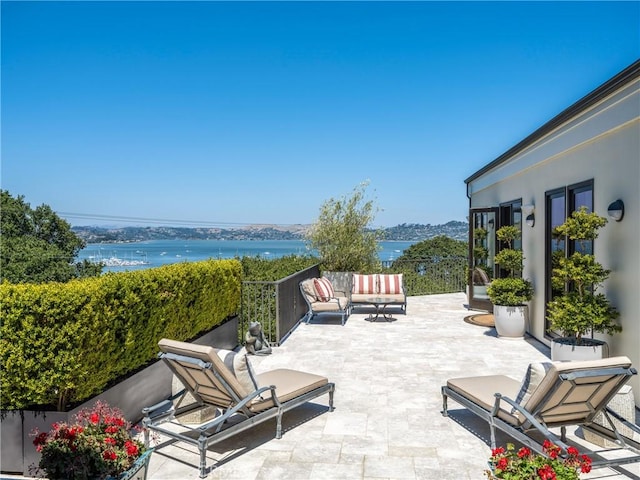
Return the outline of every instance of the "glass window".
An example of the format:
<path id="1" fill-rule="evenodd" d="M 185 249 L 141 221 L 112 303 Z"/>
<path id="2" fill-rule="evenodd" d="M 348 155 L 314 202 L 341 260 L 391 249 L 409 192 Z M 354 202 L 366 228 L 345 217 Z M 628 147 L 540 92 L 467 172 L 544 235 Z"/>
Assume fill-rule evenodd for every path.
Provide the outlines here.
<path id="1" fill-rule="evenodd" d="M 564 292 L 567 286 L 563 285 L 552 285 L 551 276 L 553 268 L 558 265 L 559 259 L 567 257 L 577 250 L 586 253 L 593 253 L 593 241 L 579 242 L 571 241 L 556 233 L 556 228 L 564 223 L 573 211 L 577 210 L 584 206 L 591 212 L 593 208 L 593 180 L 592 180 L 547 192 L 545 205 L 546 211 L 545 239 L 546 237 L 545 270 L 546 275 L 545 282 L 545 304 L 556 296 Z"/>
<path id="2" fill-rule="evenodd" d="M 583 207 L 586 207 L 588 212 L 593 211 L 593 189 L 592 182 L 586 182 L 588 183 L 579 184 L 568 188 L 569 191 L 570 207 L 571 212 L 578 210 Z M 593 254 L 593 241 L 580 241 L 582 242 L 569 241 L 568 249 L 569 247 L 568 255 L 576 251 L 586 254 Z"/>
<path id="3" fill-rule="evenodd" d="M 522 201 L 520 199 L 500 204 L 500 221 L 501 219 L 500 227 L 505 226 L 514 226 L 518 228 L 520 232 L 520 237 L 514 240 L 511 247 L 515 250 L 522 250 L 522 211 L 521 213 Z M 501 277 L 507 273 L 501 271 Z M 505 245 L 500 245 L 501 249 L 507 246 Z"/>

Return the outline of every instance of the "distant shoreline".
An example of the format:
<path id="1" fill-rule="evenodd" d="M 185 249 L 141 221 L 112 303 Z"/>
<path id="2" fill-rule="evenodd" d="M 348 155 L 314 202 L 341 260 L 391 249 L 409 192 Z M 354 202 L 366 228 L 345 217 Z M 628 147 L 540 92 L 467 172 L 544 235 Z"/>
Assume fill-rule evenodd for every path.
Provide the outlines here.
<path id="1" fill-rule="evenodd" d="M 113 228 L 90 226 L 72 227 L 73 231 L 87 244 L 103 244 L 130 243 L 153 240 L 222 240 L 231 241 L 272 240 L 305 241 L 306 227 L 299 225 L 284 227 L 275 225 L 270 226 L 250 227 L 234 229 L 210 228 L 206 227 L 196 228 L 174 227 L 127 227 Z M 404 241 L 419 242 L 437 236 L 443 235 L 457 240 L 468 241 L 468 222 L 452 221 L 445 224 L 438 225 L 404 224 L 382 229 L 383 241 Z"/>

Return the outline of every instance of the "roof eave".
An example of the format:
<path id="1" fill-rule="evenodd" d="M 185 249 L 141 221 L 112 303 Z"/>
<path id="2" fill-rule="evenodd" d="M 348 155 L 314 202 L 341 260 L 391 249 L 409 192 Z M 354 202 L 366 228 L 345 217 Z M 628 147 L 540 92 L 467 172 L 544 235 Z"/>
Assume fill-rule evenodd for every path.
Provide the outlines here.
<path id="1" fill-rule="evenodd" d="M 635 62 L 615 76 L 576 102 L 507 151 L 466 179 L 465 182 L 467 184 L 511 158 L 515 155 L 577 115 L 621 88 L 625 85 L 640 77 L 640 60 L 636 60 Z"/>

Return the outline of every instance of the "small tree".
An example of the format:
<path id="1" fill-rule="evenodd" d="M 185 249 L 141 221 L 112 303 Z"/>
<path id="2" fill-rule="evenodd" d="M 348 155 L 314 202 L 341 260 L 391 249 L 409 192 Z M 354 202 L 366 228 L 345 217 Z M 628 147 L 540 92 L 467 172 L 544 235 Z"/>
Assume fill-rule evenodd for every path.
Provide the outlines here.
<path id="1" fill-rule="evenodd" d="M 613 321 L 620 315 L 604 295 L 596 291 L 610 275 L 610 271 L 597 262 L 593 254 L 587 253 L 587 243 L 597 238 L 600 229 L 607 223 L 607 219 L 594 212 L 589 213 L 584 206 L 572 214 L 563 224 L 556 228 L 556 234 L 577 242 L 579 248 L 567 258 L 559 258 L 557 265 L 552 272 L 552 283 L 555 289 L 561 289 L 565 291 L 547 304 L 547 317 L 550 322 L 550 331 L 559 330 L 563 336 L 575 338 L 575 345 L 582 345 L 584 334 L 596 332 L 611 334 L 621 331 L 621 327 Z"/>
<path id="2" fill-rule="evenodd" d="M 398 257 L 397 261 L 416 260 L 432 257 L 466 256 L 468 253 L 468 243 L 463 241 L 454 239 L 445 235 L 439 235 L 414 244 L 410 246 L 404 251 L 402 255 Z"/>
<path id="3" fill-rule="evenodd" d="M 102 269 L 101 265 L 92 264 L 86 260 L 74 264 L 74 259 L 85 244 L 72 230 L 68 222 L 61 218 L 47 205 L 42 205 L 33 209 L 24 200 L 23 196 L 13 197 L 6 190 L 0 190 L 0 230 L 1 238 L 0 261 L 0 280 L 7 280 L 13 283 L 40 283 L 52 281 L 65 282 L 73 278 L 99 275 Z"/>
<path id="4" fill-rule="evenodd" d="M 379 267 L 378 252 L 380 248 L 378 242 L 382 237 L 382 232 L 369 228 L 374 219 L 377 208 L 372 200 L 365 201 L 365 192 L 369 182 L 364 182 L 355 188 L 351 196 L 338 199 L 331 198 L 321 206 L 319 218 L 309 231 L 306 238 L 311 248 L 317 250 L 321 259 L 324 269 L 335 271 L 373 271 Z"/>
<path id="5" fill-rule="evenodd" d="M 533 289 L 530 281 L 524 279 L 519 276 L 522 270 L 524 257 L 522 251 L 513 249 L 512 247 L 513 243 L 520 235 L 520 230 L 514 226 L 504 226 L 496 231 L 496 235 L 499 240 L 507 244 L 507 248 L 503 249 L 495 256 L 494 262 L 507 272 L 507 277 L 494 279 L 486 291 L 494 305 L 513 306 L 521 305 L 530 300 L 533 295 Z"/>

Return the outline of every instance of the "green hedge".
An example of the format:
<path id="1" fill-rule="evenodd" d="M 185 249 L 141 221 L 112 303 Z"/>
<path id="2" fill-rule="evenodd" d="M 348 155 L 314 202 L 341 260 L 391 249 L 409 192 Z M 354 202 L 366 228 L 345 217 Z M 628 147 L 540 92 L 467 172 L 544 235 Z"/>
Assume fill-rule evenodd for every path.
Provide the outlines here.
<path id="1" fill-rule="evenodd" d="M 50 405 L 61 411 L 67 406 L 87 399 L 99 393 L 112 381 L 138 369 L 156 358 L 158 340 L 163 337 L 188 341 L 240 312 L 242 267 L 238 260 L 210 260 L 201 262 L 180 263 L 142 271 L 106 274 L 100 277 L 63 283 L 0 285 L 0 405 L 2 409 L 16 409 Z"/>

